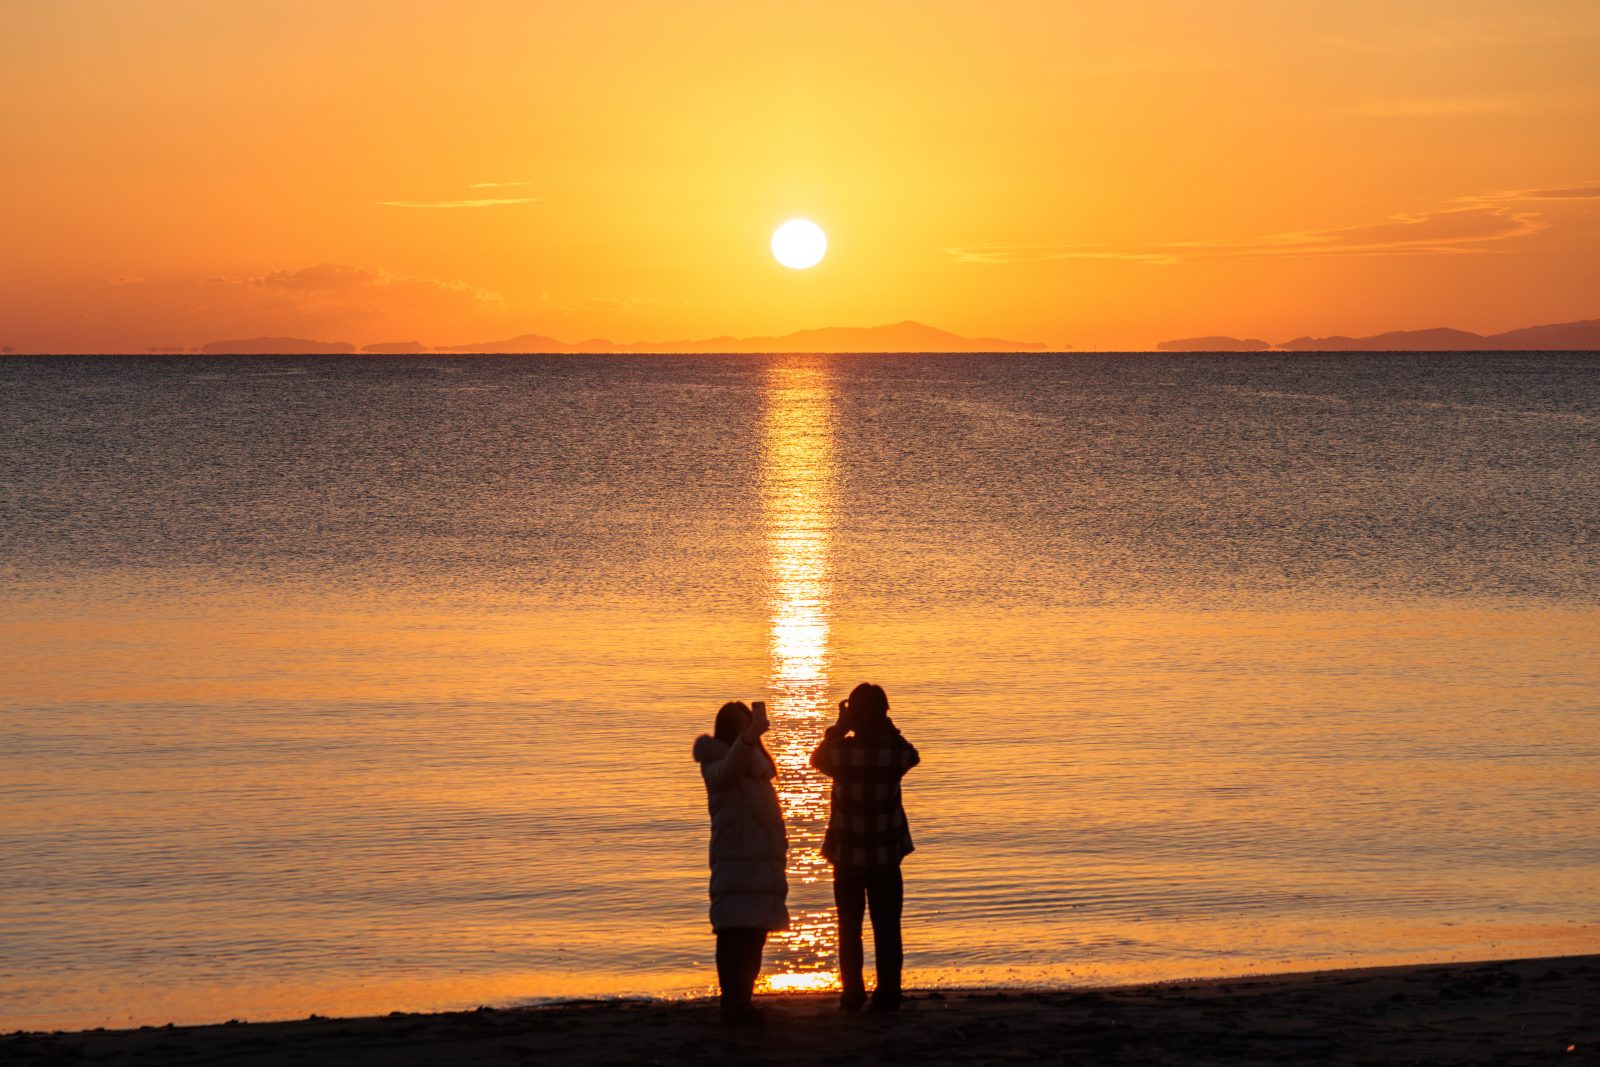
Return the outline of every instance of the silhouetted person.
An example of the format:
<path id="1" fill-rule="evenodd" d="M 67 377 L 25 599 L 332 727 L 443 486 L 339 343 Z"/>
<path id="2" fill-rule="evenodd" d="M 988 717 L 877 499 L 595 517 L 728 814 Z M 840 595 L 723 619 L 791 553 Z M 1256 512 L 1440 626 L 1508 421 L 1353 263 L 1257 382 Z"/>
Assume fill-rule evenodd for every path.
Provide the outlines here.
<path id="1" fill-rule="evenodd" d="M 723 1021 L 736 1024 L 760 1022 L 751 998 L 768 932 L 788 928 L 786 864 L 787 837 L 775 788 L 776 766 L 760 739 L 769 727 L 764 703 L 756 702 L 754 711 L 741 702 L 724 703 L 716 716 L 713 734 L 698 736 L 692 749 L 706 785 L 711 821 L 710 864 L 710 920 L 716 935 L 716 957 Z"/>
<path id="2" fill-rule="evenodd" d="M 839 706 L 840 716 L 811 756 L 812 766 L 833 779 L 830 816 L 822 851 L 834 868 L 834 897 L 837 908 L 842 1011 L 858 1011 L 868 1004 L 863 975 L 862 914 L 870 908 L 878 983 L 871 997 L 871 1011 L 895 1011 L 900 1004 L 903 961 L 901 922 L 904 895 L 900 861 L 914 849 L 901 798 L 901 778 L 921 760 L 915 748 L 905 740 L 888 715 L 889 703 L 882 687 L 863 682 Z"/>

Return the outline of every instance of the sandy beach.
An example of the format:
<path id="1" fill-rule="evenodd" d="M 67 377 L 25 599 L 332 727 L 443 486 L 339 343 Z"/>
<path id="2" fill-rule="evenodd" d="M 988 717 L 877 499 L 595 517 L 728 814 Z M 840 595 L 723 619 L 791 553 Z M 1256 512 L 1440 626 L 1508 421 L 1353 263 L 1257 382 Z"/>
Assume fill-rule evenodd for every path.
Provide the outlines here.
<path id="1" fill-rule="evenodd" d="M 17 1065 L 68 1063 L 127 1064 L 691 1064 L 741 1062 L 780 1065 L 1052 1063 L 1315 1064 L 1600 1063 L 1600 955 L 1514 961 L 1334 971 L 1083 990 L 956 990 L 916 992 L 897 1016 L 844 1016 L 826 994 L 785 994 L 760 997 L 767 1023 L 759 1029 L 726 1030 L 712 1001 L 572 1001 L 523 1008 L 359 1018 L 61 1033 L 19 1033 L 0 1038 L 0 1061 Z"/>

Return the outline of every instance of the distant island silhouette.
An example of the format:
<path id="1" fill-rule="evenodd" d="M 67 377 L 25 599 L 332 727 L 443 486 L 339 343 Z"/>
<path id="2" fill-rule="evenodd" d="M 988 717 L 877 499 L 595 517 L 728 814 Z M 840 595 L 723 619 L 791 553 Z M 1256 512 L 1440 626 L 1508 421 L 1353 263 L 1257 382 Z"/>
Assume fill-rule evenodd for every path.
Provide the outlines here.
<path id="1" fill-rule="evenodd" d="M 1487 335 L 1447 328 L 1396 331 L 1356 338 L 1339 335 L 1320 337 L 1304 336 L 1273 345 L 1260 340 L 1215 336 L 1198 337 L 1160 342 L 1155 349 L 1165 352 L 1340 351 L 1497 351 L 1524 350 L 1600 350 L 1600 318 L 1567 323 L 1536 326 Z"/>
<path id="2" fill-rule="evenodd" d="M 779 336 L 733 337 L 654 342 L 616 342 L 601 338 L 570 342 L 532 332 L 503 340 L 433 347 L 414 340 L 363 345 L 288 337 L 263 337 L 217 341 L 190 349 L 178 347 L 149 348 L 151 354 L 190 352 L 215 355 L 308 354 L 426 355 L 431 354 L 494 354 L 793 353 L 1038 352 L 1070 350 L 1070 346 L 961 335 L 913 321 L 870 327 L 832 327 L 802 330 Z M 1486 335 L 1448 328 L 1394 331 L 1359 338 L 1339 335 L 1319 337 L 1303 336 L 1275 344 L 1259 339 L 1212 335 L 1163 341 L 1154 346 L 1159 352 L 1458 351 L 1563 350 L 1600 351 L 1600 318 L 1535 326 Z"/>
<path id="3" fill-rule="evenodd" d="M 803 330 L 780 336 L 735 337 L 723 336 L 694 340 L 654 342 L 614 342 L 605 338 L 570 342 L 532 333 L 501 340 L 431 347 L 415 341 L 368 344 L 358 350 L 368 354 L 556 354 L 874 352 L 1041 352 L 1051 350 L 1045 344 L 992 338 L 969 338 L 914 321 L 871 327 L 833 327 Z M 357 352 L 356 345 L 279 337 L 264 337 L 213 342 L 198 349 L 201 354 L 321 354 Z"/>
<path id="4" fill-rule="evenodd" d="M 355 346 L 344 342 L 327 343 L 298 338 L 284 337 L 259 337 L 249 339 L 213 342 L 200 347 L 197 351 L 202 354 L 254 355 L 289 354 L 350 354 L 356 351 Z M 166 352 L 174 351 L 169 346 L 158 351 Z"/>
<path id="5" fill-rule="evenodd" d="M 1241 339 L 1225 336 L 1202 336 L 1190 338 L 1159 342 L 1156 347 L 1157 351 L 1172 352 L 1245 352 L 1268 351 L 1273 349 L 1273 345 L 1265 341 L 1253 339 Z"/>

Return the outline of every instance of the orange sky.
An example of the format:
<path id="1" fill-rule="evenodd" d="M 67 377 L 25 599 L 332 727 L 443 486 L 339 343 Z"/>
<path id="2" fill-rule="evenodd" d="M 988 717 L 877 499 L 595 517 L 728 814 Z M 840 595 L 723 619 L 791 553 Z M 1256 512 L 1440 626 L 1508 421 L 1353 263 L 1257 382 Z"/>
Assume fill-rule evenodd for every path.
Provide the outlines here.
<path id="1" fill-rule="evenodd" d="M 1594 0 L 1345 0 L 1319 5 L 1263 0 L 762 3 L 749 0 L 346 2 L 339 0 L 0 0 L 0 343 L 24 351 L 133 351 L 268 334 L 354 342 L 468 343 L 528 333 L 625 341 L 757 334 L 915 319 L 962 333 L 1094 348 L 1146 348 L 1163 339 L 1215 333 L 1268 339 L 1449 325 L 1481 332 L 1600 316 L 1600 7 Z M 781 220 L 813 217 L 832 241 L 822 266 L 799 273 L 773 263 L 766 239 Z"/>

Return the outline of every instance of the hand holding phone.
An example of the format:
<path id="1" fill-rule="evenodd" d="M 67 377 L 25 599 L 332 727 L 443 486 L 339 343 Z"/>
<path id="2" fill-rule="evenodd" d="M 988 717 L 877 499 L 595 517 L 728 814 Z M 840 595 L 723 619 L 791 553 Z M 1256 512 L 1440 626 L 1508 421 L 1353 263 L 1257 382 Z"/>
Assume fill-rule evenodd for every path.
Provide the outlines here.
<path id="1" fill-rule="evenodd" d="M 752 727 L 758 737 L 770 730 L 770 720 L 768 716 L 766 702 L 758 700 L 752 702 Z"/>

